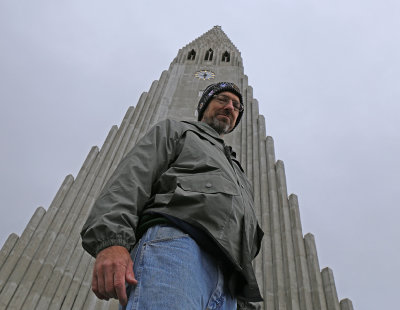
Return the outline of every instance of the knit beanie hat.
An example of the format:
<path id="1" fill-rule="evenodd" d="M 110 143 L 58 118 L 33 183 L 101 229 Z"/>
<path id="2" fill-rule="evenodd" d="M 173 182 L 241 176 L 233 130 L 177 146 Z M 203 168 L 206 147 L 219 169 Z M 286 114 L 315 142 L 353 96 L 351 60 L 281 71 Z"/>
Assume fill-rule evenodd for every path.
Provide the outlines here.
<path id="1" fill-rule="evenodd" d="M 201 98 L 198 104 L 197 110 L 198 114 L 198 122 L 202 119 L 204 112 L 206 109 L 213 96 L 226 91 L 230 92 L 238 96 L 241 105 L 243 106 L 243 99 L 239 89 L 234 83 L 228 82 L 220 82 L 213 84 L 209 85 L 204 91 Z M 242 110 L 237 117 L 235 125 L 232 130 L 238 125 L 242 116 L 243 112 Z"/>

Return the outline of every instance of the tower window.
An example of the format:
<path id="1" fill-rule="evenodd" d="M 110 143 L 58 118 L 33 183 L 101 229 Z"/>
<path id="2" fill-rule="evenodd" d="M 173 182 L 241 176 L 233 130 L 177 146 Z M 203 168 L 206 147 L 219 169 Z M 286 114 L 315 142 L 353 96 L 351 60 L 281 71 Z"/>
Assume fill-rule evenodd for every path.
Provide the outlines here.
<path id="1" fill-rule="evenodd" d="M 213 51 L 211 48 L 206 52 L 205 59 L 207 61 L 211 61 L 213 57 Z"/>
<path id="2" fill-rule="evenodd" d="M 230 62 L 230 53 L 226 51 L 225 51 L 222 56 L 222 62 Z"/>
<path id="3" fill-rule="evenodd" d="M 196 53 L 193 48 L 188 54 L 188 55 L 187 59 L 190 60 L 194 60 L 196 55 Z"/>

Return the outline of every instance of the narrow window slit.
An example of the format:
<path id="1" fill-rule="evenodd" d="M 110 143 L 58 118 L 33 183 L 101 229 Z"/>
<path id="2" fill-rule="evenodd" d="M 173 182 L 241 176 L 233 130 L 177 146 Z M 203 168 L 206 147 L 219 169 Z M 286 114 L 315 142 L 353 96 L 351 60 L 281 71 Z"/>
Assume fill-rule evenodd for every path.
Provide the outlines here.
<path id="1" fill-rule="evenodd" d="M 190 60 L 195 60 L 196 53 L 193 48 L 188 54 L 188 55 L 187 59 Z"/>
<path id="2" fill-rule="evenodd" d="M 227 51 L 225 51 L 222 56 L 222 62 L 230 62 L 230 53 Z"/>
<path id="3" fill-rule="evenodd" d="M 205 59 L 207 61 L 211 61 L 213 57 L 213 51 L 211 48 L 206 52 Z"/>

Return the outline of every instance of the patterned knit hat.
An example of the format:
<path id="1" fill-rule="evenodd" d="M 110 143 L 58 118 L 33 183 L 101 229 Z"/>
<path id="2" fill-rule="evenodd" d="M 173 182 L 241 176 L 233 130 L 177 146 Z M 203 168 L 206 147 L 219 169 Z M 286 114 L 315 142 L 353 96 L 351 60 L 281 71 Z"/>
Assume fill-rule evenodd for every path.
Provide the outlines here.
<path id="1" fill-rule="evenodd" d="M 243 106 L 243 101 L 242 96 L 238 87 L 234 83 L 228 82 L 221 82 L 209 85 L 204 91 L 202 96 L 199 101 L 197 109 L 198 115 L 198 122 L 202 119 L 204 112 L 206 109 L 213 96 L 225 91 L 230 92 L 238 96 L 241 105 Z M 242 116 L 243 112 L 242 110 L 237 117 L 235 125 L 231 131 L 238 125 Z"/>

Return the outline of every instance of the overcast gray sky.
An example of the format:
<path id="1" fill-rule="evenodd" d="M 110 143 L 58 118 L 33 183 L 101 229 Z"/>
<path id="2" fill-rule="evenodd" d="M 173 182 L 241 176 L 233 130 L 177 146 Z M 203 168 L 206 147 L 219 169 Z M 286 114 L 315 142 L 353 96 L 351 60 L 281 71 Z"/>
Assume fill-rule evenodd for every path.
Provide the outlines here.
<path id="1" fill-rule="evenodd" d="M 356 310 L 397 309 L 400 271 L 399 221 L 400 129 L 400 2 L 393 0 L 346 0 L 324 1 L 307 0 L 231 1 L 76 1 L 26 1 L 0 0 L 0 7 L 0 205 L 2 213 L 0 220 L 0 246 L 12 231 L 20 235 L 38 205 L 47 208 L 66 175 L 76 175 L 92 145 L 101 146 L 111 126 L 120 123 L 128 107 L 136 104 L 141 92 L 149 90 L 152 80 L 159 79 L 162 70 L 167 69 L 179 49 L 216 25 L 220 25 L 242 54 L 245 70 L 260 106 L 260 113 L 266 117 L 267 134 L 274 138 L 277 158 L 285 162 L 289 192 L 299 196 L 303 233 L 311 232 L 315 235 L 321 268 L 328 266 L 333 269 L 339 298 L 350 297 Z"/>

